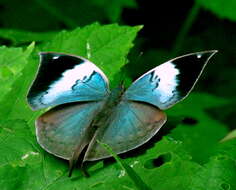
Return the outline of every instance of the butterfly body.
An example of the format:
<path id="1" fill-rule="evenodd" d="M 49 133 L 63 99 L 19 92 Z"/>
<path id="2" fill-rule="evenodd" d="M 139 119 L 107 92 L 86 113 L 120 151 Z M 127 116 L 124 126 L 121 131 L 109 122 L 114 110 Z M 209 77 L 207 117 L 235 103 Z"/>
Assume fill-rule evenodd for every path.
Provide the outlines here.
<path id="1" fill-rule="evenodd" d="M 108 81 L 104 73 L 95 65 L 86 59 L 76 56 L 58 53 L 50 52 L 41 53 L 41 62 L 37 77 L 30 89 L 27 98 L 30 105 L 33 109 L 39 109 L 53 106 L 53 108 L 42 115 L 36 120 L 36 133 L 39 144 L 47 151 L 59 157 L 70 161 L 71 165 L 75 163 L 83 150 L 86 150 L 82 161 L 89 161 L 103 159 L 111 156 L 97 141 L 108 144 L 117 154 L 126 152 L 135 148 L 145 143 L 156 134 L 166 121 L 166 116 L 163 111 L 185 98 L 193 88 L 207 62 L 217 51 L 212 51 L 198 52 L 175 58 L 154 68 L 140 77 L 126 90 L 121 86 L 110 91 Z"/>
<path id="2" fill-rule="evenodd" d="M 96 114 L 94 114 L 94 117 L 90 124 L 91 131 L 88 133 L 91 133 L 93 137 L 97 129 L 101 130 L 101 128 L 105 128 L 103 129 L 105 130 L 109 123 L 109 119 L 112 114 L 118 105 L 121 101 L 123 92 L 124 92 L 124 88 L 122 87 L 118 87 L 116 88 L 115 88 L 108 93 L 106 99 L 105 97 L 103 101 L 96 103 L 101 103 L 101 107 L 98 110 Z"/>
<path id="3" fill-rule="evenodd" d="M 123 86 L 119 86 L 119 87 L 112 89 L 108 95 L 107 96 L 105 100 L 105 103 L 104 108 L 101 112 L 100 114 L 106 116 L 110 115 L 114 108 L 118 105 L 121 100 L 122 102 L 122 97 L 124 92 L 124 88 Z"/>

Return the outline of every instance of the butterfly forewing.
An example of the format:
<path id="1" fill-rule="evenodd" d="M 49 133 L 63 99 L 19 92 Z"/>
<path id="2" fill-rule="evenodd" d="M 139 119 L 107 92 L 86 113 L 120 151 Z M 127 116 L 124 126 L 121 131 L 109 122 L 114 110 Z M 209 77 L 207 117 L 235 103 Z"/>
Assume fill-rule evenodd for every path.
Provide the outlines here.
<path id="1" fill-rule="evenodd" d="M 133 149 L 143 144 L 153 137 L 165 122 L 166 120 L 166 116 L 163 111 L 151 105 L 136 102 L 128 101 L 122 101 L 114 110 L 109 118 L 97 131 L 86 153 L 84 160 L 96 160 L 112 156 L 107 151 L 97 143 L 97 140 L 104 143 L 108 144 L 117 154 L 125 152 Z"/>
<path id="2" fill-rule="evenodd" d="M 29 103 L 33 109 L 39 109 L 71 102 L 86 101 L 103 100 L 107 96 L 109 92 L 108 88 L 108 81 L 105 75 L 99 68 L 89 61 L 83 58 L 77 56 L 73 56 L 65 54 L 46 52 L 48 53 L 40 53 L 40 65 L 39 70 L 37 76 L 30 89 L 27 98 Z"/>
<path id="3" fill-rule="evenodd" d="M 154 105 L 163 110 L 168 108 L 185 98 L 194 86 L 207 62 L 217 51 L 213 50 L 209 51 L 194 53 L 182 56 L 169 61 L 158 66 L 146 73 L 138 79 L 129 87 L 125 93 L 125 99 L 130 100 L 144 102 Z"/>

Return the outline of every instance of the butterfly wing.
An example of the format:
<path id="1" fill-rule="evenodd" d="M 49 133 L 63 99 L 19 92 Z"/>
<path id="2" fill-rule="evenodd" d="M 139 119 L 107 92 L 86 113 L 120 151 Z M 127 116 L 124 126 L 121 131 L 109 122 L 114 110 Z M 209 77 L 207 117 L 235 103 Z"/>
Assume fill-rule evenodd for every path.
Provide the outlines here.
<path id="1" fill-rule="evenodd" d="M 115 152 L 119 154 L 135 148 L 143 144 L 153 137 L 165 122 L 166 120 L 166 116 L 164 112 L 154 106 L 142 103 L 129 101 L 121 101 L 112 113 L 107 122 L 102 125 L 96 132 L 88 148 L 83 161 L 90 160 L 96 160 L 112 156 L 107 151 L 97 143 L 97 140 L 104 143 L 108 144 L 113 150 Z"/>
<path id="2" fill-rule="evenodd" d="M 40 65 L 37 76 L 30 89 L 27 98 L 30 105 L 33 109 L 39 109 L 71 102 L 86 101 L 95 101 L 104 99 L 109 93 L 108 86 L 108 82 L 107 78 L 103 72 L 99 68 L 89 61 L 81 57 L 58 53 L 45 52 L 47 53 L 40 53 Z"/>
<path id="3" fill-rule="evenodd" d="M 72 158 L 74 153 L 79 154 L 83 149 L 89 142 L 94 134 L 94 129 L 90 128 L 93 126 L 91 124 L 93 120 L 95 115 L 102 109 L 104 102 L 81 102 L 77 103 L 70 103 L 58 106 L 50 110 L 39 117 L 36 121 L 36 128 L 37 140 L 40 145 L 48 152 L 64 159 L 69 160 Z"/>
<path id="4" fill-rule="evenodd" d="M 127 90 L 124 95 L 125 99 L 135 101 L 145 102 L 156 106 L 162 110 L 164 110 L 170 107 L 181 100 L 186 97 L 193 87 L 198 79 L 202 71 L 206 64 L 209 60 L 217 51 L 213 50 L 214 51 L 209 51 L 194 53 L 175 58 L 169 61 L 158 66 L 146 73 L 135 81 Z"/>

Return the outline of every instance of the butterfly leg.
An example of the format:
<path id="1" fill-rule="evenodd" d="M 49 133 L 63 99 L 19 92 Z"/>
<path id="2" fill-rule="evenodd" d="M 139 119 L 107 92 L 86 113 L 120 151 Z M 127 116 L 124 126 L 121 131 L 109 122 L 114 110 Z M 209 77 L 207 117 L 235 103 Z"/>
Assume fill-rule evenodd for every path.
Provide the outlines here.
<path id="1" fill-rule="evenodd" d="M 73 170 L 74 169 L 76 164 L 77 164 L 79 158 L 84 149 L 88 149 L 86 147 L 88 146 L 84 145 L 81 145 L 79 146 L 78 146 L 76 150 L 74 152 L 72 156 L 69 161 L 69 175 L 67 176 L 71 177 Z M 82 164 L 81 162 L 80 167 L 82 170 Z M 83 170 L 82 171 L 81 169 L 82 173 L 84 173 Z"/>

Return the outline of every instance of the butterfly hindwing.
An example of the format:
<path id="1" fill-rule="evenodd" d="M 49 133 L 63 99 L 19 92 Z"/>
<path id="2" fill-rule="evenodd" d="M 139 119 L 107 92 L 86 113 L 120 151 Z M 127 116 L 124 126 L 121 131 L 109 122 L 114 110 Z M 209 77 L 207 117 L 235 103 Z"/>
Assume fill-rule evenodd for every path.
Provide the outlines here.
<path id="1" fill-rule="evenodd" d="M 91 139 L 94 134 L 94 129 L 90 128 L 93 126 L 91 124 L 93 120 L 95 115 L 102 109 L 104 102 L 81 102 L 77 103 L 71 103 L 63 105 L 58 106 L 48 111 L 39 117 L 36 121 L 36 131 L 38 143 L 47 151 L 57 156 L 67 160 L 71 159 L 75 152 L 80 151 L 89 143 Z"/>
<path id="2" fill-rule="evenodd" d="M 108 95 L 108 82 L 107 78 L 104 74 L 99 68 L 89 61 L 81 57 L 64 54 L 46 52 L 48 53 L 40 53 L 40 65 L 38 73 L 36 78 L 34 82 L 29 91 L 27 98 L 29 103 L 33 109 L 39 109 L 71 102 L 84 101 L 88 101 L 101 100 Z"/>
<path id="3" fill-rule="evenodd" d="M 98 141 L 108 144 L 117 154 L 125 152 L 133 149 L 143 144 L 153 137 L 165 122 L 166 120 L 166 116 L 164 112 L 154 106 L 142 103 L 129 101 L 121 101 L 118 105 L 114 110 L 107 121 L 97 131 L 95 135 L 86 152 L 84 160 L 96 160 L 112 156 L 107 151 L 97 143 L 97 139 Z"/>
<path id="4" fill-rule="evenodd" d="M 143 75 L 139 78 L 129 87 L 125 93 L 125 99 L 130 100 L 144 102 L 154 105 L 163 110 L 167 109 L 187 96 L 195 84 L 199 77 L 203 69 L 208 61 L 217 51 L 208 51 L 189 54 L 173 59 L 156 67 Z"/>

